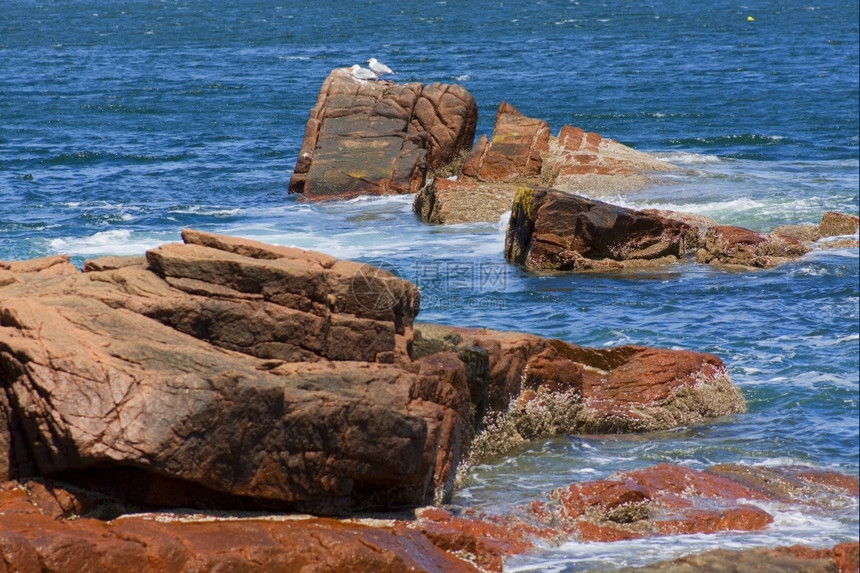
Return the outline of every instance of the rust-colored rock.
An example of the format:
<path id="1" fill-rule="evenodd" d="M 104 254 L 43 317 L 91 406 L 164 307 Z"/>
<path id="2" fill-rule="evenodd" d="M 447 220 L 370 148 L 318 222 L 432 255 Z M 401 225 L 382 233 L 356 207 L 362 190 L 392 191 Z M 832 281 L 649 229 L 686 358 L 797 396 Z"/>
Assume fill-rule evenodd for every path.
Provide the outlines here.
<path id="1" fill-rule="evenodd" d="M 240 516 L 227 513 L 140 513 L 121 515 L 126 509 L 117 500 L 44 481 L 0 484 L 0 543 L 6 568 L 19 571 L 126 571 L 130 568 L 159 572 L 227 569 L 248 571 L 295 570 L 334 571 L 502 571 L 506 557 L 572 539 L 605 542 L 650 536 L 760 530 L 772 517 L 746 501 L 774 500 L 771 494 L 709 470 L 699 471 L 668 464 L 661 465 L 557 489 L 548 496 L 503 516 L 470 510 L 456 514 L 436 506 L 416 509 L 414 519 L 336 519 L 294 515 Z M 815 549 L 798 546 L 751 550 L 714 557 L 712 551 L 672 562 L 687 568 L 675 569 L 661 562 L 644 570 L 665 571 L 709 570 L 728 560 L 762 567 L 803 564 L 797 571 L 857 571 L 858 546 L 855 542 L 840 544 L 831 549 Z M 848 492 L 835 492 L 830 485 L 848 478 L 835 473 L 797 467 L 769 468 L 779 473 L 828 475 L 814 499 L 830 498 L 820 506 L 845 503 Z M 779 493 L 780 502 L 802 509 L 810 496 L 786 497 Z M 94 517 L 114 518 L 107 523 Z M 703 569 L 689 569 L 691 563 Z"/>
<path id="2" fill-rule="evenodd" d="M 448 224 L 483 221 L 495 223 L 510 209 L 518 185 L 551 187 L 592 197 L 638 189 L 646 186 L 656 172 L 675 171 L 677 167 L 645 153 L 639 152 L 596 133 L 587 133 L 577 127 L 563 126 L 557 137 L 552 136 L 546 121 L 526 117 L 509 104 L 504 102 L 498 107 L 492 140 L 485 135 L 479 136 L 466 158 L 456 182 L 431 181 L 416 196 L 413 209 L 421 221 L 436 224 Z"/>
<path id="3" fill-rule="evenodd" d="M 593 132 L 586 132 L 578 127 L 566 125 L 562 127 L 557 137 L 551 143 L 548 155 L 545 175 L 546 185 L 561 190 L 593 197 L 604 195 L 609 192 L 631 191 L 646 186 L 653 178 L 653 173 L 676 171 L 678 167 L 660 160 L 649 154 L 637 151 Z"/>
<path id="4" fill-rule="evenodd" d="M 301 149 L 289 186 L 290 193 L 301 193 L 304 200 L 347 198 L 368 194 L 376 195 L 414 193 L 423 185 L 426 172 L 456 159 L 472 145 L 477 119 L 477 106 L 471 94 L 463 86 L 440 84 L 396 84 L 386 81 L 362 81 L 354 79 L 347 69 L 334 69 L 323 83 L 315 105 L 310 112 Z"/>
<path id="5" fill-rule="evenodd" d="M 400 520 L 338 520 L 305 516 L 270 516 L 263 518 L 219 516 L 200 514 L 171 515 L 166 513 L 128 515 L 108 522 L 86 517 L 69 520 L 57 519 L 44 509 L 52 510 L 33 495 L 31 483 L 26 488 L 7 483 L 0 490 L 0 547 L 3 553 L 2 571 L 74 573 L 93 571 L 104 573 L 138 570 L 154 573 L 173 573 L 183 571 L 317 571 L 321 572 L 366 571 L 399 573 L 403 571 L 454 572 L 478 572 L 476 567 L 436 546 L 426 535 Z"/>
<path id="6" fill-rule="evenodd" d="M 689 239 L 697 243 L 698 229 L 677 220 L 621 207 L 552 189 L 521 187 L 515 196 L 505 243 L 505 256 L 508 261 L 531 270 L 585 270 L 597 268 L 620 268 L 640 261 L 675 260 L 685 255 Z"/>
<path id="7" fill-rule="evenodd" d="M 774 520 L 768 513 L 755 506 L 737 502 L 741 499 L 763 499 L 762 495 L 731 480 L 702 472 L 668 464 L 659 464 L 651 468 L 620 474 L 613 479 L 577 484 L 551 492 L 548 504 L 538 515 L 550 515 L 552 525 L 588 541 L 610 541 L 655 535 L 709 533 L 728 530 L 759 531 Z M 705 505 L 696 500 L 706 500 Z"/>
<path id="8" fill-rule="evenodd" d="M 708 472 L 727 478 L 761 492 L 770 499 L 782 501 L 801 501 L 807 505 L 825 504 L 835 493 L 851 498 L 860 495 L 860 488 L 857 477 L 831 471 L 801 466 L 784 466 L 776 467 L 721 464 L 708 468 Z"/>
<path id="9" fill-rule="evenodd" d="M 860 225 L 860 218 L 852 215 L 831 211 L 824 214 L 819 224 L 819 232 L 822 237 L 827 237 L 856 234 Z"/>
<path id="10" fill-rule="evenodd" d="M 486 417 L 493 423 L 476 437 L 470 460 L 476 464 L 484 458 L 501 454 L 522 441 L 559 434 L 647 431 L 669 428 L 745 411 L 743 398 L 727 376 L 724 365 L 718 357 L 698 352 L 666 350 L 635 346 L 595 349 L 521 333 L 457 328 L 438 325 L 416 324 L 412 355 L 419 357 L 443 351 L 454 351 L 465 364 L 473 409 L 478 422 Z"/>
<path id="11" fill-rule="evenodd" d="M 417 505 L 444 498 L 452 489 L 453 473 L 468 442 L 463 365 L 457 360 L 436 359 L 418 369 L 407 353 L 418 294 L 415 286 L 383 271 L 320 254 L 186 230 L 183 244 L 169 244 L 147 252 L 147 264 L 113 265 L 107 260 L 89 267 L 103 270 L 59 276 L 38 271 L 14 273 L 15 280 L 0 289 L 0 366 L 5 390 L 0 408 L 0 442 L 4 447 L 1 468 L 6 476 L 54 476 L 134 502 L 162 506 L 269 507 L 327 513 L 404 504 Z"/>
<path id="12" fill-rule="evenodd" d="M 0 472 L 7 477 L 50 476 L 136 503 L 165 506 L 292 509 L 322 514 L 441 501 L 451 493 L 457 468 L 469 454 L 470 441 L 488 414 L 505 421 L 506 433 L 480 433 L 477 457 L 502 453 L 515 442 L 564 432 L 643 431 L 673 427 L 744 410 L 743 401 L 718 358 L 704 354 L 633 347 L 590 349 L 529 335 L 439 328 L 413 339 L 413 321 L 418 309 L 417 287 L 382 270 L 317 253 L 185 229 L 182 244 L 167 244 L 147 252 L 145 258 L 106 258 L 85 262 L 86 272 L 44 274 L 43 269 L 66 268 L 64 260 L 18 265 L 27 272 L 5 271 L 10 279 L 0 289 L 0 367 L 4 381 L 0 431 Z"/>
<path id="13" fill-rule="evenodd" d="M 768 548 L 756 548 L 744 550 L 734 550 L 718 549 L 642 567 L 618 569 L 624 573 L 694 573 L 721 572 L 768 573 L 776 572 L 791 573 L 855 573 L 858 569 L 857 563 L 858 543 L 841 543 L 831 549 L 818 549 L 797 545 L 788 547 Z"/>
<path id="14" fill-rule="evenodd" d="M 415 512 L 417 519 L 413 527 L 427 537 L 438 547 L 454 554 L 471 556 L 471 561 L 484 571 L 502 571 L 505 558 L 531 549 L 536 538 L 534 528 L 519 521 L 515 522 L 494 516 L 460 517 L 438 508 L 423 508 Z"/>
<path id="15" fill-rule="evenodd" d="M 485 146 L 482 139 L 467 159 L 463 169 L 464 175 L 471 175 L 483 181 L 497 182 L 526 177 L 540 177 L 543 160 L 549 149 L 550 131 L 547 122 L 525 116 L 509 104 L 502 102 L 497 111 L 492 139 Z"/>
<path id="16" fill-rule="evenodd" d="M 799 258 L 811 250 L 800 240 L 781 235 L 760 233 L 740 227 L 720 225 L 708 228 L 704 235 L 703 246 L 696 251 L 695 258 L 697 262 L 720 266 L 750 268 L 768 268 Z"/>

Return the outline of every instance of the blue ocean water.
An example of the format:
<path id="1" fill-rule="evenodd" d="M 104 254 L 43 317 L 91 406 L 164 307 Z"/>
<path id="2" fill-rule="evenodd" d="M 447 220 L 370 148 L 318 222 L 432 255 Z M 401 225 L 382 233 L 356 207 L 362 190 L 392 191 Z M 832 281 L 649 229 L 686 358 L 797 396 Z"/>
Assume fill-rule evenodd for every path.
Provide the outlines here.
<path id="1" fill-rule="evenodd" d="M 506 265 L 502 255 L 505 222 L 445 227 L 423 226 L 411 214 L 411 197 L 369 198 L 315 205 L 301 204 L 286 191 L 309 111 L 329 71 L 377 56 L 397 71 L 396 81 L 461 83 L 479 103 L 478 133 L 491 133 L 498 103 L 505 100 L 527 115 L 547 120 L 555 133 L 565 124 L 576 125 L 690 169 L 645 191 L 607 199 L 631 207 L 679 208 L 764 232 L 788 223 L 817 222 L 829 209 L 857 215 L 860 180 L 860 8 L 857 1 L 570 1 L 566 0 L 399 3 L 367 0 L 345 2 L 152 0 L 51 2 L 2 0 L 0 4 L 0 261 L 68 253 L 75 263 L 106 254 L 134 255 L 173 240 L 183 226 L 303 247 L 387 266 L 420 285 L 423 321 L 526 331 L 595 347 L 630 343 L 713 352 L 722 358 L 748 401 L 749 413 L 699 426 L 643 436 L 563 437 L 528 445 L 514 456 L 475 468 L 454 504 L 502 510 L 563 485 L 665 461 L 700 468 L 723 462 L 772 465 L 804 464 L 858 475 L 859 468 L 860 279 L 857 249 L 816 250 L 797 262 L 763 272 L 725 272 L 689 263 L 667 271 L 619 275 L 535 276 Z M 767 507 L 777 519 L 764 533 L 692 536 L 607 544 L 573 542 L 508 561 L 509 571 L 578 571 L 641 564 L 708 548 L 809 544 L 825 546 L 858 538 L 858 506 L 822 509 Z"/>

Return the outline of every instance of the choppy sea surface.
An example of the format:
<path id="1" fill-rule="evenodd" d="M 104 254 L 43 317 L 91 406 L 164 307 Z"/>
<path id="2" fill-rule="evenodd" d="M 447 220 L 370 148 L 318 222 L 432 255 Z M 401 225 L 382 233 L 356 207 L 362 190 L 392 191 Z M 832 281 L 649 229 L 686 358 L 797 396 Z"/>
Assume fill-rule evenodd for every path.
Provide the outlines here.
<path id="1" fill-rule="evenodd" d="M 723 462 L 759 465 L 801 464 L 858 475 L 860 284 L 857 249 L 817 249 L 796 262 L 772 270 L 727 272 L 687 262 L 669 270 L 623 274 L 533 276 L 506 264 L 502 255 L 505 222 L 441 227 L 423 225 L 412 216 L 411 197 L 367 198 L 311 205 L 286 194 L 309 110 L 330 70 L 376 57 L 397 70 L 396 81 L 461 83 L 479 103 L 478 134 L 492 132 L 494 112 L 502 100 L 549 122 L 554 134 L 565 124 L 576 125 L 690 169 L 644 191 L 605 199 L 634 208 L 657 207 L 690 211 L 763 232 L 788 223 L 817 223 L 827 210 L 857 214 L 860 181 L 858 56 L 860 11 L 857 1 L 539 1 L 343 2 L 150 0 L 53 2 L 2 0 L 0 9 L 0 261 L 67 253 L 75 264 L 100 255 L 133 255 L 178 238 L 184 226 L 317 250 L 341 257 L 385 265 L 422 288 L 421 321 L 530 332 L 589 346 L 636 344 L 703 351 L 721 356 L 748 403 L 748 413 L 658 434 L 561 437 L 529 444 L 514 455 L 474 468 L 454 504 L 501 511 L 564 485 L 667 461 L 699 469 Z M 858 506 L 823 509 L 768 506 L 776 521 L 763 532 L 669 537 L 607 544 L 571 542 L 508 560 L 509 571 L 581 571 L 643 564 L 706 549 L 804 544 L 827 546 L 858 538 Z"/>

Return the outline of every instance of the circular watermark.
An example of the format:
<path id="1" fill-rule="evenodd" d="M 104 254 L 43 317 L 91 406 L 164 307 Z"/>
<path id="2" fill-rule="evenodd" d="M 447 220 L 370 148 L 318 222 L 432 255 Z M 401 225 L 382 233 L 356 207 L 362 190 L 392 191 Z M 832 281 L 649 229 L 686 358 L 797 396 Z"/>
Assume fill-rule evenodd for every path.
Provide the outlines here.
<path id="1" fill-rule="evenodd" d="M 375 311 L 387 311 L 395 307 L 400 301 L 404 293 L 404 281 L 396 276 L 394 267 L 382 262 L 373 264 L 363 264 L 354 272 L 351 283 L 351 292 L 356 302 L 364 309 Z"/>

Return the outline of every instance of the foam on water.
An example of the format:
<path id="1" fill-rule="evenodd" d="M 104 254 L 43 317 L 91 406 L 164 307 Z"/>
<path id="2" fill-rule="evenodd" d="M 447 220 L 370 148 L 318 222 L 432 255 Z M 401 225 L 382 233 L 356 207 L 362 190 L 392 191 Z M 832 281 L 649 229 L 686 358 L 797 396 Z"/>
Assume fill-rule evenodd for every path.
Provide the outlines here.
<path id="1" fill-rule="evenodd" d="M 137 233 L 130 230 L 120 229 L 99 232 L 87 237 L 78 237 L 56 238 L 49 242 L 50 249 L 56 254 L 68 254 L 74 257 L 84 257 L 91 258 L 110 255 L 127 256 L 136 256 L 144 254 L 146 250 L 156 247 L 167 242 L 175 241 L 179 239 L 178 233 L 156 232 L 143 232 Z"/>

